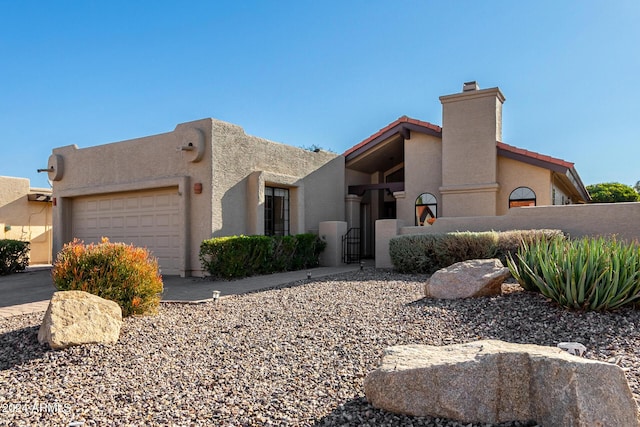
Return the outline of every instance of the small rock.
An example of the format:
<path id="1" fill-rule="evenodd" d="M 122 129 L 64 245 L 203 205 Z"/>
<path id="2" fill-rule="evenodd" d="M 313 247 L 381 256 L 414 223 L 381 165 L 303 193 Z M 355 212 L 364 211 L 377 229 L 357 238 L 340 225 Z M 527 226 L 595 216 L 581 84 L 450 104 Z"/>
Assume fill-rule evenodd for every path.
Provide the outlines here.
<path id="1" fill-rule="evenodd" d="M 38 333 L 38 340 L 41 344 L 48 343 L 52 349 L 63 349 L 71 346 L 96 343 L 113 344 L 118 340 L 122 323 L 122 311 L 118 304 L 89 293 L 81 291 L 60 291 L 54 293 L 51 300 Z"/>

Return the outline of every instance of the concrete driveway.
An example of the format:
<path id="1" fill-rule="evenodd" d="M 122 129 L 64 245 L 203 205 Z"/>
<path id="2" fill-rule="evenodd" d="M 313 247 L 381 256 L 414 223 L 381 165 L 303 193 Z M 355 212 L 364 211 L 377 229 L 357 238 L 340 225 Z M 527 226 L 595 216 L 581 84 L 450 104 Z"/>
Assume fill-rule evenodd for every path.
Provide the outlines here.
<path id="1" fill-rule="evenodd" d="M 162 301 L 199 301 L 211 298 L 214 290 L 220 291 L 221 296 L 240 294 L 283 285 L 290 283 L 307 280 L 307 275 L 311 274 L 311 279 L 357 270 L 361 267 L 356 264 L 333 267 L 319 267 L 307 270 L 294 271 L 227 281 L 193 277 L 184 278 L 177 276 L 163 276 L 164 291 L 162 297 Z M 51 267 L 31 267 L 26 271 L 0 277 L 0 317 L 34 311 L 44 311 L 52 295 L 56 291 L 51 276 Z"/>

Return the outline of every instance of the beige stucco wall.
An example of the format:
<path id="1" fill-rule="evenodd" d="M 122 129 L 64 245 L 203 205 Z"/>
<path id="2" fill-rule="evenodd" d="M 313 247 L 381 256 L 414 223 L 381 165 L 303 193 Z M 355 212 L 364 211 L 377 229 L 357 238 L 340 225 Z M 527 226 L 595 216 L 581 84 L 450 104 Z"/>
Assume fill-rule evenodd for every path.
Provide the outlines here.
<path id="1" fill-rule="evenodd" d="M 264 186 L 288 188 L 290 193 L 290 232 L 296 234 L 310 231 L 317 232 L 320 221 L 344 221 L 344 157 L 324 151 L 315 152 L 248 135 L 239 126 L 214 120 L 213 147 L 212 203 L 213 221 L 212 234 L 218 236 L 247 233 L 264 234 Z"/>
<path id="2" fill-rule="evenodd" d="M 403 220 L 405 224 L 415 224 L 415 200 L 423 193 L 432 193 L 438 201 L 439 215 L 442 207 L 442 199 L 439 189 L 442 184 L 442 146 L 441 139 L 434 136 L 413 132 L 410 139 L 405 141 L 404 146 L 405 157 L 404 161 L 405 167 L 405 183 L 404 198 L 397 198 L 397 219 Z"/>
<path id="3" fill-rule="evenodd" d="M 198 255 L 199 237 L 211 235 L 211 199 L 202 194 L 193 194 L 193 183 L 211 183 L 211 138 L 212 120 L 205 119 L 178 125 L 173 132 L 80 149 L 74 145 L 55 148 L 49 160 L 50 167 L 58 162 L 63 173 L 59 177 L 57 169 L 49 173 L 53 183 L 53 194 L 55 201 L 53 212 L 54 235 L 53 242 L 54 253 L 60 250 L 63 244 L 72 240 L 72 214 L 74 198 L 89 195 L 166 188 L 173 188 L 180 196 L 181 238 L 181 263 L 184 267 L 184 274 L 200 270 Z M 190 142 L 204 151 L 200 161 L 192 161 L 197 151 L 185 151 L 178 149 Z"/>
<path id="4" fill-rule="evenodd" d="M 46 264 L 51 263 L 51 250 L 52 240 L 51 231 L 52 221 L 51 202 L 44 202 L 28 201 L 28 195 L 31 191 L 49 195 L 52 190 L 31 188 L 29 179 L 13 177 L 0 177 L 0 239 L 12 239 L 30 242 L 30 264 Z"/>
<path id="5" fill-rule="evenodd" d="M 497 215 L 505 215 L 509 210 L 509 198 L 512 191 L 519 187 L 529 187 L 536 193 L 536 206 L 551 205 L 552 172 L 547 169 L 535 166 L 504 157 L 498 156 L 498 175 L 499 189 L 497 197 Z"/>
<path id="6" fill-rule="evenodd" d="M 376 243 L 376 268 L 392 268 L 389 252 L 389 240 L 397 235 L 443 233 L 461 231 L 499 231 L 537 229 L 559 229 L 573 238 L 592 236 L 616 237 L 628 241 L 640 241 L 640 225 L 637 220 L 640 216 L 640 202 L 633 203 L 581 204 L 558 206 L 544 206 L 513 208 L 506 215 L 482 217 L 452 217 L 438 218 L 432 226 L 417 227 L 413 226 L 403 226 L 399 220 L 394 224 L 392 220 L 376 222 L 376 230 L 384 229 Z"/>
<path id="7" fill-rule="evenodd" d="M 490 217 L 474 217 L 438 218 L 432 227 L 404 227 L 399 234 L 437 233 L 468 230 L 469 231 L 487 231 L 491 230 L 502 231 L 518 229 L 560 229 L 573 237 L 590 236 L 604 236 L 615 235 L 623 239 L 640 241 L 640 202 L 628 203 L 579 204 L 560 206 L 545 206 L 512 208 L 506 215 Z"/>
<path id="8" fill-rule="evenodd" d="M 172 132 L 81 149 L 74 145 L 54 149 L 49 161 L 55 204 L 53 212 L 54 233 L 53 248 L 55 253 L 67 242 L 73 239 L 71 225 L 74 198 L 90 195 L 165 188 L 174 189 L 180 198 L 181 275 L 202 275 L 199 259 L 199 247 L 202 240 L 212 237 L 239 234 L 262 234 L 264 230 L 263 216 L 264 184 L 291 187 L 291 233 L 317 229 L 319 221 L 344 220 L 344 158 L 325 152 L 316 153 L 246 135 L 241 127 L 212 119 L 205 119 L 178 125 Z M 195 186 L 202 184 L 202 193 L 195 192 Z"/>

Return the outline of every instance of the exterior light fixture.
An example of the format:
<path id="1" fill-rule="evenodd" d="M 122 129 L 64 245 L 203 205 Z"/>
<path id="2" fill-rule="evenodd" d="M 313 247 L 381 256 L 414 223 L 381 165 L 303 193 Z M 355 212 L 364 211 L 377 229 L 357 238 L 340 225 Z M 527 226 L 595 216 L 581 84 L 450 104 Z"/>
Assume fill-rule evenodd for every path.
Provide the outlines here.
<path id="1" fill-rule="evenodd" d="M 215 290 L 214 292 L 213 290 L 212 298 L 214 303 L 219 301 L 220 295 L 220 291 Z"/>
<path id="2" fill-rule="evenodd" d="M 194 183 L 194 193 L 197 194 L 201 194 L 202 192 L 203 187 L 202 183 Z"/>
<path id="3" fill-rule="evenodd" d="M 309 272 L 311 271 L 307 272 L 307 279 L 311 279 L 311 272 Z"/>

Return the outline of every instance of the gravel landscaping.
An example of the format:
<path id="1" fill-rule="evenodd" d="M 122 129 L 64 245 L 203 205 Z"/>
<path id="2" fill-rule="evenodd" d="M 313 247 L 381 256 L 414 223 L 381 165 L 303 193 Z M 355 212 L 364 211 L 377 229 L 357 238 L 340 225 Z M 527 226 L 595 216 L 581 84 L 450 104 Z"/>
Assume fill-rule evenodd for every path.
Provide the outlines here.
<path id="1" fill-rule="evenodd" d="M 332 277 L 295 283 L 287 287 L 224 298 L 218 302 L 193 305 L 163 304 L 157 316 L 125 319 L 118 344 L 110 346 L 95 345 L 52 351 L 37 343 L 37 332 L 44 313 L 0 319 L 0 426 L 66 425 L 79 420 L 86 426 L 167 425 L 284 426 L 473 426 L 442 419 L 409 417 L 392 414 L 370 407 L 364 397 L 362 386 L 365 375 L 377 367 L 383 348 L 393 345 L 416 343 L 442 345 L 487 339 L 555 346 L 560 341 L 579 341 L 587 347 L 585 357 L 616 363 L 624 369 L 637 402 L 640 397 L 640 311 L 627 309 L 612 313 L 571 312 L 558 307 L 539 295 L 525 292 L 516 284 L 505 285 L 503 296 L 450 301 L 421 298 L 425 276 L 405 275 L 371 269 Z M 512 422 L 501 426 L 534 426 L 536 422 Z"/>

